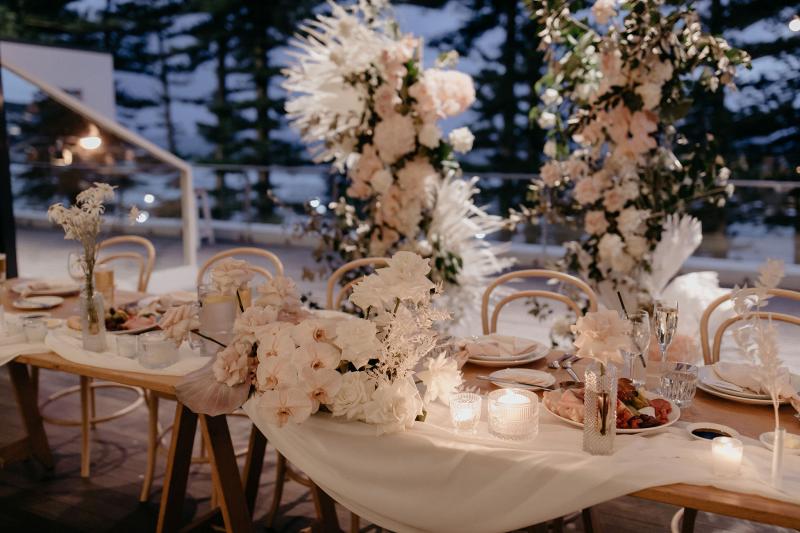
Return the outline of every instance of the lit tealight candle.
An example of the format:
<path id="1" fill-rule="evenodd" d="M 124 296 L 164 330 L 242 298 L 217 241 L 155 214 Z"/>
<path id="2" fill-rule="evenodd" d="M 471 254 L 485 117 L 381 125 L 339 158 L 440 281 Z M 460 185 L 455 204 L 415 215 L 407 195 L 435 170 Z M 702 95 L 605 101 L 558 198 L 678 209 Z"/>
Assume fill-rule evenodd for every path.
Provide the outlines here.
<path id="1" fill-rule="evenodd" d="M 474 432 L 480 419 L 481 411 L 482 399 L 479 394 L 465 392 L 452 395 L 450 399 L 450 408 L 451 422 L 457 431 L 470 433 Z"/>
<path id="2" fill-rule="evenodd" d="M 501 438 L 519 440 L 533 438 L 538 434 L 538 397 L 533 393 L 519 389 L 502 389 L 494 391 L 489 394 L 489 429 L 492 434 Z"/>
<path id="3" fill-rule="evenodd" d="M 737 439 L 729 437 L 717 437 L 711 442 L 712 452 L 712 464 L 714 475 L 728 477 L 736 475 L 739 472 L 743 456 L 743 445 L 741 441 Z"/>

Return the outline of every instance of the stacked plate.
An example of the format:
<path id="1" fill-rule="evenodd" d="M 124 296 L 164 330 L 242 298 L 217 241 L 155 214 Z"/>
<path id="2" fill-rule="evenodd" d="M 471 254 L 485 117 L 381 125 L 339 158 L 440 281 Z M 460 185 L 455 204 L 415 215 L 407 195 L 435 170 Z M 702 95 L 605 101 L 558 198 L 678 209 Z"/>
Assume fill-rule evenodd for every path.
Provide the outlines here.
<path id="1" fill-rule="evenodd" d="M 489 367 L 509 367 L 527 364 L 546 357 L 550 350 L 547 346 L 532 340 L 520 338 L 495 335 L 489 335 L 472 340 L 473 346 L 484 344 L 491 348 L 484 353 L 477 349 L 470 351 L 468 361 L 477 365 Z M 514 350 L 508 350 L 503 354 L 502 345 L 525 346 L 525 349 L 514 353 Z"/>
<path id="2" fill-rule="evenodd" d="M 755 392 L 724 380 L 715 372 L 713 366 L 703 366 L 699 371 L 698 388 L 708 393 L 721 398 L 746 404 L 761 405 L 771 405 L 772 401 L 769 394 Z M 800 390 L 800 376 L 792 373 L 792 383 L 796 389 Z M 780 403 L 786 403 L 785 399 Z"/>

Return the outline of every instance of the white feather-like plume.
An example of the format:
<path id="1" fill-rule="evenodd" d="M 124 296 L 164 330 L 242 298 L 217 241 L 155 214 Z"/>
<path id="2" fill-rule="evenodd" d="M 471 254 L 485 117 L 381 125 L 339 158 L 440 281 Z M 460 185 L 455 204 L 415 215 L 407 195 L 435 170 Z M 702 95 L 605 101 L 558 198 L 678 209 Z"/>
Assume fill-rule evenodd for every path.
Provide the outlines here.
<path id="1" fill-rule="evenodd" d="M 642 285 L 653 297 L 657 299 L 670 281 L 680 270 L 682 266 L 698 247 L 702 241 L 702 226 L 699 220 L 689 215 L 674 215 L 668 215 L 664 223 L 661 237 L 652 254 L 651 259 L 652 272 L 642 275 Z"/>

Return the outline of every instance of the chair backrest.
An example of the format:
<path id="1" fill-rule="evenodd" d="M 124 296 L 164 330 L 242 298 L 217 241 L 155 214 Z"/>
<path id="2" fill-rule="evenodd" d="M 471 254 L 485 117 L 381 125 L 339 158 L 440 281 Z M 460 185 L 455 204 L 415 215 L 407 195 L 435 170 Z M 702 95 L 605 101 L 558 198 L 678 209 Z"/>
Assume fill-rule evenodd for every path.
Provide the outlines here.
<path id="1" fill-rule="evenodd" d="M 104 264 L 119 260 L 129 260 L 137 263 L 139 270 L 137 289 L 140 292 L 146 292 L 154 266 L 156 255 L 155 248 L 150 240 L 143 237 L 131 235 L 125 235 L 108 238 L 102 241 L 98 245 L 98 255 L 104 250 L 112 247 L 121 246 L 135 246 L 143 248 L 143 251 L 122 251 L 98 257 L 97 264 Z"/>
<path id="2" fill-rule="evenodd" d="M 229 257 L 241 258 L 241 256 L 252 256 L 264 258 L 272 265 L 275 271 L 275 275 L 283 275 L 284 271 L 284 267 L 278 256 L 271 252 L 263 249 L 252 247 L 238 247 L 215 254 L 207 260 L 201 267 L 198 272 L 196 282 L 199 286 L 203 281 L 205 275 L 216 262 Z M 268 269 L 260 266 L 251 264 L 250 270 L 255 273 L 263 276 L 267 279 L 271 279 L 274 275 Z"/>
<path id="3" fill-rule="evenodd" d="M 706 364 L 712 364 L 719 360 L 719 352 L 723 333 L 733 324 L 744 318 L 739 315 L 727 318 L 718 328 L 714 336 L 713 345 L 711 343 L 711 334 L 709 324 L 712 315 L 717 308 L 731 299 L 731 295 L 727 294 L 719 297 L 709 304 L 701 316 L 700 325 L 700 332 L 703 357 Z M 800 292 L 786 289 L 771 289 L 767 291 L 771 296 L 790 299 L 800 302 Z M 770 313 L 765 311 L 761 311 L 757 313 L 760 317 L 765 318 L 770 314 L 775 321 L 798 324 L 800 320 L 793 316 L 779 313 Z"/>
<path id="4" fill-rule="evenodd" d="M 556 271 L 540 269 L 530 269 L 511 272 L 500 276 L 489 285 L 484 292 L 482 300 L 481 311 L 482 326 L 484 334 L 496 333 L 499 313 L 508 303 L 521 298 L 544 298 L 559 301 L 575 312 L 576 316 L 582 316 L 583 313 L 579 303 L 560 293 L 548 290 L 521 290 L 504 297 L 496 304 L 490 318 L 489 308 L 491 293 L 499 286 L 512 280 L 530 278 L 554 279 L 574 287 L 586 295 L 589 306 L 589 311 L 596 311 L 598 307 L 598 297 L 587 283 L 573 276 Z"/>
<path id="5" fill-rule="evenodd" d="M 339 310 L 342 304 L 344 297 L 351 291 L 353 286 L 364 278 L 363 276 L 349 282 L 340 289 L 336 298 L 334 300 L 334 295 L 335 287 L 346 273 L 359 268 L 369 266 L 374 268 L 388 266 L 388 259 L 381 257 L 369 257 L 353 260 L 343 265 L 332 273 L 327 283 L 327 288 L 326 309 L 331 310 Z"/>

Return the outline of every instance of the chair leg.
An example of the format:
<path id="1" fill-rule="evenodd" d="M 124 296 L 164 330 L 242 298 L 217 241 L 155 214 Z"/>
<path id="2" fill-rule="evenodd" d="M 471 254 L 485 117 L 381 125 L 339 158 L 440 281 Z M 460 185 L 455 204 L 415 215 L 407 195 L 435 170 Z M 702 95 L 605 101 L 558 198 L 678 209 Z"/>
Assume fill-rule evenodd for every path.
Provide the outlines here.
<path id="1" fill-rule="evenodd" d="M 36 399 L 38 405 L 39 380 L 39 367 L 35 366 L 30 366 L 30 374 L 33 394 Z"/>
<path id="2" fill-rule="evenodd" d="M 158 447 L 159 443 L 158 438 L 158 413 L 159 399 L 156 393 L 149 391 L 145 391 L 148 411 L 148 430 L 147 453 L 147 463 L 139 499 L 140 502 L 145 502 L 149 500 L 158 452 Z"/>
<path id="3" fill-rule="evenodd" d="M 287 459 L 279 452 L 277 452 L 276 472 L 275 485 L 273 492 L 273 500 L 265 520 L 265 524 L 267 528 L 272 528 L 276 519 L 280 505 L 284 485 L 287 473 Z"/>
<path id="4" fill-rule="evenodd" d="M 90 401 L 91 401 L 90 394 L 90 378 L 81 375 L 80 380 L 81 412 L 81 435 L 82 439 L 81 458 L 81 463 L 80 474 L 82 478 L 88 478 L 90 474 Z"/>
<path id="5" fill-rule="evenodd" d="M 684 511 L 681 530 L 681 533 L 693 533 L 696 519 L 698 513 L 697 509 L 685 508 Z"/>
<path id="6" fill-rule="evenodd" d="M 352 512 L 351 513 L 350 528 L 350 532 L 353 533 L 358 533 L 360 530 L 360 517 L 356 514 Z"/>

